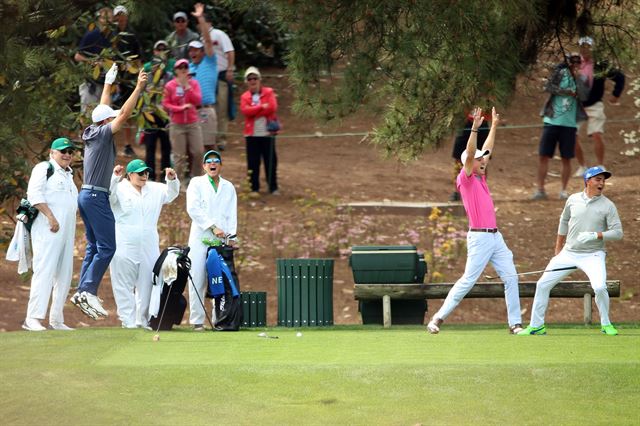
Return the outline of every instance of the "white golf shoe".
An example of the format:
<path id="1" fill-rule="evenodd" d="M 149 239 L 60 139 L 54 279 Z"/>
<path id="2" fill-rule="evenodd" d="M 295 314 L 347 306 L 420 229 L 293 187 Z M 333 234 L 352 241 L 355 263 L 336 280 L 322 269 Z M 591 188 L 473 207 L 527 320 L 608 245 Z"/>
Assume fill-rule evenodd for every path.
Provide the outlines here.
<path id="1" fill-rule="evenodd" d="M 92 309 L 99 315 L 106 317 L 108 316 L 108 312 L 103 308 L 102 304 L 102 300 L 95 295 L 85 291 L 81 294 L 85 299 L 88 306 Z"/>
<path id="2" fill-rule="evenodd" d="M 23 329 L 29 331 L 44 331 L 47 329 L 41 324 L 40 320 L 33 318 L 26 318 L 22 326 Z"/>
<path id="3" fill-rule="evenodd" d="M 427 326 L 427 331 L 431 334 L 438 334 L 440 330 L 440 326 L 443 322 L 443 320 L 438 318 L 434 316 L 430 321 Z"/>
<path id="4" fill-rule="evenodd" d="M 93 319 L 97 320 L 99 315 L 96 311 L 89 306 L 84 295 L 84 291 L 82 294 L 76 292 L 70 299 L 71 303 L 78 307 L 84 314 Z"/>
<path id="5" fill-rule="evenodd" d="M 67 324 L 61 323 L 50 323 L 48 329 L 52 330 L 63 331 L 74 331 L 75 329 L 66 325 Z"/>

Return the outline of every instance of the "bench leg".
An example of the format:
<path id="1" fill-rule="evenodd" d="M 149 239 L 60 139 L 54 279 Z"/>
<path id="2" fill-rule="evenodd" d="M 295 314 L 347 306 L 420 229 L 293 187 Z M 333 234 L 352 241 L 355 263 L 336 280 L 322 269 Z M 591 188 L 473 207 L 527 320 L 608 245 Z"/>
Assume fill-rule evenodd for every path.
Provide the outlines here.
<path id="1" fill-rule="evenodd" d="M 584 301 L 584 321 L 585 325 L 590 325 L 592 321 L 592 294 L 588 293 L 584 295 L 583 303 Z"/>
<path id="2" fill-rule="evenodd" d="M 383 310 L 383 324 L 384 328 L 390 328 L 391 324 L 391 311 L 390 296 L 388 295 L 384 295 L 382 300 Z"/>

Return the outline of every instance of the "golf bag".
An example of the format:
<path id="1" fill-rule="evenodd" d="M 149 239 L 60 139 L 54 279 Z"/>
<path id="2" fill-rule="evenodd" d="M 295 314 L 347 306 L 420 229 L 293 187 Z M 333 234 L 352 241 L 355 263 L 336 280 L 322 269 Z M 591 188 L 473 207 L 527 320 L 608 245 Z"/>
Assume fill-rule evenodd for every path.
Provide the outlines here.
<path id="1" fill-rule="evenodd" d="M 242 320 L 242 311 L 239 287 L 235 270 L 233 255 L 233 248 L 228 245 L 209 247 L 207 254 L 207 292 L 206 296 L 215 300 L 214 313 L 214 329 L 218 331 L 238 331 Z"/>
<path id="2" fill-rule="evenodd" d="M 179 325 L 182 321 L 187 305 L 187 301 L 183 294 L 185 288 L 189 279 L 189 272 L 191 267 L 191 263 L 188 255 L 189 251 L 189 247 L 167 247 L 162 251 L 153 268 L 153 285 L 164 285 L 160 298 L 160 307 L 157 315 L 151 318 L 148 325 L 155 330 L 171 330 L 174 325 Z M 169 284 L 157 282 L 164 263 L 170 253 L 177 254 L 176 263 L 177 274 L 175 280 Z"/>

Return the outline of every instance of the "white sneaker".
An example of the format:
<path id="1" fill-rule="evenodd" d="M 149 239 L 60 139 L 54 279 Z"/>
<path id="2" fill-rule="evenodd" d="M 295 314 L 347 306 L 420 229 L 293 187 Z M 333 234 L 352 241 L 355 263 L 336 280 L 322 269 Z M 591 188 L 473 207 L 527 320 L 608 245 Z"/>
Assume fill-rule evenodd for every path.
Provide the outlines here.
<path id="1" fill-rule="evenodd" d="M 77 292 L 70 298 L 70 302 L 79 308 L 84 314 L 93 319 L 97 320 L 99 316 L 96 311 L 93 310 L 88 304 L 84 295 L 84 291 L 82 294 Z"/>
<path id="2" fill-rule="evenodd" d="M 434 316 L 430 321 L 427 326 L 427 331 L 431 334 L 438 334 L 440 330 L 439 326 L 442 324 L 443 320 L 438 318 Z"/>
<path id="3" fill-rule="evenodd" d="M 40 322 L 40 320 L 33 318 L 26 318 L 22 326 L 23 329 L 29 331 L 45 331 L 46 329 Z"/>
<path id="4" fill-rule="evenodd" d="M 86 302 L 89 306 L 92 309 L 99 315 L 107 317 L 109 313 L 103 308 L 102 304 L 102 300 L 95 295 L 85 291 L 81 295 L 85 298 Z"/>
<path id="5" fill-rule="evenodd" d="M 52 330 L 65 331 L 74 331 L 75 329 L 70 327 L 63 323 L 50 323 L 48 329 Z"/>
<path id="6" fill-rule="evenodd" d="M 574 175 L 574 177 L 577 177 L 582 178 L 584 174 L 585 170 L 586 172 L 586 167 L 582 166 L 579 166 Z"/>

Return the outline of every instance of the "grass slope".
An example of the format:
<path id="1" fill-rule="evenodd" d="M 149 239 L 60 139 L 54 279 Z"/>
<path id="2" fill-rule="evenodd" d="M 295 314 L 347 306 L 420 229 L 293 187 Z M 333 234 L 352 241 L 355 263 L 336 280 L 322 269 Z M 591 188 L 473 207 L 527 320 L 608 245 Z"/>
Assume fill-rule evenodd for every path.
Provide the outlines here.
<path id="1" fill-rule="evenodd" d="M 0 338 L 1 365 L 0 416 L 4 424 L 421 424 L 636 424 L 640 418 L 637 396 L 640 388 L 640 325 L 621 325 L 619 337 L 602 336 L 596 327 L 552 326 L 547 336 L 509 336 L 502 326 L 446 326 L 438 336 L 427 335 L 422 327 L 396 327 L 388 331 L 377 327 L 342 327 L 303 330 L 300 338 L 293 329 L 246 330 L 236 333 L 195 333 L 185 330 L 161 333 L 161 341 L 153 342 L 151 332 L 99 328 L 73 332 L 5 333 Z M 258 333 L 264 331 L 278 339 L 259 338 Z"/>

